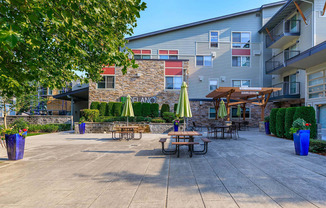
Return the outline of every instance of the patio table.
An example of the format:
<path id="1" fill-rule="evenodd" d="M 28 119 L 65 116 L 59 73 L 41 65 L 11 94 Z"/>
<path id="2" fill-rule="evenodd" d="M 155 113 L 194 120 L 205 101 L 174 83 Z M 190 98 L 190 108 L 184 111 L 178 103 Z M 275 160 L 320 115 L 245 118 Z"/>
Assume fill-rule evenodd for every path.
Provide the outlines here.
<path id="1" fill-rule="evenodd" d="M 189 142 L 193 143 L 193 144 L 188 145 L 188 146 L 190 153 L 190 158 L 192 155 L 192 153 L 194 149 L 193 146 L 194 146 L 194 136 L 202 136 L 202 134 L 196 131 L 180 131 L 176 132 L 172 131 L 168 133 L 168 136 L 176 136 L 176 142 L 180 143 L 181 144 L 176 144 L 176 148 L 178 153 L 178 158 L 179 156 L 180 145 L 185 145 L 185 144 L 180 142 L 180 137 L 184 137 L 184 139 L 189 139 Z"/>
<path id="2" fill-rule="evenodd" d="M 241 131 L 241 124 L 245 124 L 244 123 L 243 119 L 242 121 L 232 121 L 233 123 L 238 124 L 238 130 Z"/>
<path id="3" fill-rule="evenodd" d="M 229 125 L 217 125 L 213 127 L 214 129 L 215 135 L 217 139 L 217 129 L 221 129 L 222 135 L 222 137 L 220 137 L 224 139 L 225 137 L 224 138 L 225 130 L 225 129 L 229 129 L 233 126 Z"/>
<path id="4" fill-rule="evenodd" d="M 119 126 L 118 129 L 119 127 L 119 131 L 118 133 L 120 134 L 120 138 L 123 139 L 125 137 L 127 139 L 134 139 L 134 136 L 135 130 L 139 128 L 138 126 Z"/>

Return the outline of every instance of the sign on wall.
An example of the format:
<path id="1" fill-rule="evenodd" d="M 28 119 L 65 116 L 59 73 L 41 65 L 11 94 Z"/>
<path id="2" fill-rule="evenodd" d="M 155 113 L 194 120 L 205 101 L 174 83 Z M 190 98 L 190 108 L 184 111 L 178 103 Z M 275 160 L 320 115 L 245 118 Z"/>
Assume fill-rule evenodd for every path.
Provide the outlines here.
<path id="1" fill-rule="evenodd" d="M 143 97 L 139 96 L 137 97 L 131 97 L 131 101 L 134 102 L 149 103 L 155 103 L 157 102 L 157 98 L 155 96 L 153 97 Z M 123 104 L 126 100 L 126 97 L 121 97 L 121 101 Z"/>

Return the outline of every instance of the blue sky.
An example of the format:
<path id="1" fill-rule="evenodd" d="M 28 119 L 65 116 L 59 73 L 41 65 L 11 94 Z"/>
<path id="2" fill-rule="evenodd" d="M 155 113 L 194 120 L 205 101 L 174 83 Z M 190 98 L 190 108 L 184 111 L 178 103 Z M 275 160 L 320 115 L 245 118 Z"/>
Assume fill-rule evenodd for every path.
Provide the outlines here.
<path id="1" fill-rule="evenodd" d="M 216 17 L 224 15 L 238 12 L 255 8 L 259 8 L 261 5 L 271 3 L 279 0 L 144 0 L 147 4 L 147 9 L 141 13 L 141 17 L 137 22 L 138 26 L 134 30 L 134 35 L 137 35 L 162 29 L 180 25 L 193 22 Z"/>

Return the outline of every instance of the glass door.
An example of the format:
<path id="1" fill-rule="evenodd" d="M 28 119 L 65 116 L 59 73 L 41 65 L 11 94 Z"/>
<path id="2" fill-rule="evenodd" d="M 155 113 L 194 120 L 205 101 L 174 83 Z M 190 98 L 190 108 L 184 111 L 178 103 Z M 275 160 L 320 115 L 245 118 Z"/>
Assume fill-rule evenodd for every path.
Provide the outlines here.
<path id="1" fill-rule="evenodd" d="M 289 93 L 289 83 L 290 79 L 289 76 L 287 76 L 283 78 L 284 83 L 283 84 L 283 95 L 288 95 Z"/>
<path id="2" fill-rule="evenodd" d="M 290 86 L 290 94 L 297 94 L 297 87 L 296 78 L 296 74 L 293 74 L 289 76 Z"/>
<path id="3" fill-rule="evenodd" d="M 298 31 L 298 27 L 297 23 L 298 23 L 297 19 L 297 15 L 294 15 L 290 20 L 290 32 L 293 33 L 297 33 Z"/>
<path id="4" fill-rule="evenodd" d="M 318 109 L 318 123 L 320 123 L 322 127 L 322 128 L 326 128 L 326 104 L 319 106 Z"/>

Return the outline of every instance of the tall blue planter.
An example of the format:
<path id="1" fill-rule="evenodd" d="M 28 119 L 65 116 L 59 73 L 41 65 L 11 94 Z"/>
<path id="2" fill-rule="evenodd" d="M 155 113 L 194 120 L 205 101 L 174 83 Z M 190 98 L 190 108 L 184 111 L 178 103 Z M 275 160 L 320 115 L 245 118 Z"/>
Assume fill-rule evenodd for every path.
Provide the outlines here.
<path id="1" fill-rule="evenodd" d="M 25 143 L 25 139 L 24 137 L 19 135 L 20 134 L 6 134 L 5 136 L 7 151 L 8 159 L 11 160 L 16 160 L 23 159 L 24 153 Z M 27 135 L 27 132 L 26 133 Z"/>
<path id="2" fill-rule="evenodd" d="M 81 123 L 80 125 L 79 123 L 79 133 L 81 134 L 85 134 L 85 123 Z"/>
<path id="3" fill-rule="evenodd" d="M 269 135 L 270 133 L 271 135 L 269 127 L 269 122 L 265 122 L 264 125 L 265 123 L 265 133 Z"/>
<path id="4" fill-rule="evenodd" d="M 308 155 L 309 150 L 310 134 L 310 130 L 299 130 L 298 132 L 293 134 L 294 145 L 296 154 L 299 155 L 304 156 Z"/>
<path id="5" fill-rule="evenodd" d="M 179 125 L 175 125 L 174 123 L 174 131 L 177 132 L 178 130 Z"/>

